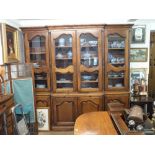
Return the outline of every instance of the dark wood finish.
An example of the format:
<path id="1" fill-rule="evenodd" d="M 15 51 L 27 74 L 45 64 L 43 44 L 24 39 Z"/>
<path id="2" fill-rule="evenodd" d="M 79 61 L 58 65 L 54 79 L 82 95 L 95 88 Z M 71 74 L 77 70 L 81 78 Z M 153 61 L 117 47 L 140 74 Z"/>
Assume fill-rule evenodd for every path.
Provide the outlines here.
<path id="1" fill-rule="evenodd" d="M 114 127 L 111 119 L 108 113 L 106 112 L 89 112 L 91 113 L 86 113 L 79 116 L 76 120 L 74 128 L 74 134 L 77 135 L 117 135 L 117 132 Z"/>
<path id="2" fill-rule="evenodd" d="M 14 126 L 12 114 L 11 109 L 14 105 L 13 99 L 13 95 L 4 95 L 0 96 L 0 110 L 2 110 L 5 106 L 6 110 L 5 109 L 6 116 L 7 130 L 7 134 L 12 135 L 14 134 L 14 128 L 13 128 Z M 0 131 L 1 129 L 1 123 L 3 122 L 0 122 Z"/>
<path id="3" fill-rule="evenodd" d="M 89 112 L 98 111 L 102 110 L 102 106 L 103 102 L 102 101 L 102 97 L 79 97 L 78 100 L 78 113 L 79 115 L 85 113 Z"/>
<path id="4" fill-rule="evenodd" d="M 75 98 L 69 97 L 65 98 L 61 97 L 63 98 L 53 98 L 52 106 L 53 112 L 53 123 L 52 128 L 55 129 L 61 130 L 61 129 L 65 130 L 69 129 L 73 129 L 73 127 L 75 120 L 77 116 L 77 99 Z"/>

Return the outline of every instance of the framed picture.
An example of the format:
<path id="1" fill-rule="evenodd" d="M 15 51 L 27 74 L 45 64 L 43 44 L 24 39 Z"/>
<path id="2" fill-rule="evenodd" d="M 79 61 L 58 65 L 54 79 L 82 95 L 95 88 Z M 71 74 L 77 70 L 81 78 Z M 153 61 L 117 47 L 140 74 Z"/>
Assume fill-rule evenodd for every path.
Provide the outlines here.
<path id="1" fill-rule="evenodd" d="M 133 84 L 137 83 L 138 84 L 142 86 L 140 87 L 144 88 L 140 91 L 143 93 L 146 93 L 147 92 L 148 84 L 147 78 L 148 78 L 147 72 L 147 68 L 131 68 L 130 71 L 130 88 L 132 92 L 133 88 Z"/>
<path id="2" fill-rule="evenodd" d="M 36 111 L 37 111 L 37 115 L 38 129 L 40 131 L 46 131 L 50 130 L 50 111 L 49 107 L 38 107 Z"/>
<path id="3" fill-rule="evenodd" d="M 131 43 L 145 43 L 146 27 L 145 25 L 140 25 L 142 26 L 138 25 L 136 25 L 132 27 L 131 36 Z"/>
<path id="4" fill-rule="evenodd" d="M 4 63 L 18 62 L 19 54 L 19 50 L 18 35 L 18 31 L 17 29 L 5 24 L 3 24 L 1 25 L 2 35 L 2 41 L 3 53 L 3 57 Z"/>
<path id="5" fill-rule="evenodd" d="M 130 62 L 146 62 L 147 61 L 148 49 L 146 48 L 131 48 L 130 51 Z"/>

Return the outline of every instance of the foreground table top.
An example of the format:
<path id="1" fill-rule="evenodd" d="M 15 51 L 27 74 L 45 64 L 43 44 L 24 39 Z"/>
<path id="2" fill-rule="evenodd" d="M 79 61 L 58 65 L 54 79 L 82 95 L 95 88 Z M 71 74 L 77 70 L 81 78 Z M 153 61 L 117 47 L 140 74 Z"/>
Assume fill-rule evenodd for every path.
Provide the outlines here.
<path id="1" fill-rule="evenodd" d="M 83 114 L 79 116 L 76 120 L 74 128 L 74 134 L 77 135 L 117 135 L 117 131 L 116 130 L 108 113 L 108 112 L 103 111 L 101 112 L 92 112 Z"/>

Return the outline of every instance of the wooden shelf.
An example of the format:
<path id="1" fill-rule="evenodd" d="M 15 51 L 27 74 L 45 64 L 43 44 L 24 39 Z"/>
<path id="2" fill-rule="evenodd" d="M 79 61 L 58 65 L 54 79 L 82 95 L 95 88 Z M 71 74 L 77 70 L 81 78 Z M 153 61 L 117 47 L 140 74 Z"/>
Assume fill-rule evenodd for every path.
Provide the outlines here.
<path id="1" fill-rule="evenodd" d="M 72 60 L 74 58 L 56 58 L 56 60 Z"/>
<path id="2" fill-rule="evenodd" d="M 80 82 L 84 83 L 98 83 L 98 80 L 92 81 L 87 80 L 83 81 Z"/>
<path id="3" fill-rule="evenodd" d="M 66 81 L 68 80 L 64 81 L 58 81 L 55 83 L 63 83 L 61 84 L 65 83 L 63 84 L 68 83 L 74 83 L 71 81 Z"/>
<path id="4" fill-rule="evenodd" d="M 37 54 L 46 54 L 46 52 L 30 52 L 30 54 L 36 55 Z"/>
<path id="5" fill-rule="evenodd" d="M 125 48 L 108 48 L 108 50 L 125 50 Z"/>
<path id="6" fill-rule="evenodd" d="M 55 48 L 72 48 L 72 46 L 66 46 L 68 45 L 64 46 L 55 46 Z"/>
<path id="7" fill-rule="evenodd" d="M 124 79 L 124 77 L 107 77 L 110 79 Z"/>

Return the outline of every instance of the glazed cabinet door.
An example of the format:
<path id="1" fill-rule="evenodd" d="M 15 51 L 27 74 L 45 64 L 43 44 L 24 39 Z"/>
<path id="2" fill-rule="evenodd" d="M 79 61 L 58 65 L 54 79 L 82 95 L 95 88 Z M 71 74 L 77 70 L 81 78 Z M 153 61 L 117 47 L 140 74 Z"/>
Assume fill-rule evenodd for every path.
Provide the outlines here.
<path id="1" fill-rule="evenodd" d="M 39 68 L 34 68 L 33 71 L 33 75 L 34 87 L 37 92 L 44 91 L 50 91 L 50 72 L 49 68 L 45 67 L 41 67 Z"/>
<path id="2" fill-rule="evenodd" d="M 103 104 L 102 97 L 79 97 L 78 100 L 78 115 L 80 115 L 84 113 L 96 111 L 102 110 Z"/>
<path id="3" fill-rule="evenodd" d="M 105 30 L 105 90 L 108 91 L 128 90 L 129 88 L 129 62 L 128 58 L 129 46 L 128 47 L 129 42 L 128 33 L 129 33 L 128 29 L 109 29 Z"/>
<path id="4" fill-rule="evenodd" d="M 26 62 L 30 63 L 34 63 L 34 67 L 44 66 L 48 66 L 49 64 L 49 58 L 48 41 L 48 31 L 38 31 L 34 32 L 32 31 L 28 31 L 30 32 L 25 32 L 25 41 L 26 57 Z"/>
<path id="5" fill-rule="evenodd" d="M 49 57 L 48 40 L 48 31 L 44 31 L 46 30 L 42 31 L 26 31 L 24 36 L 25 38 L 25 44 L 26 62 L 29 63 L 33 63 L 34 70 L 33 71 L 34 87 L 36 91 L 47 91 L 50 89 L 50 85 L 49 68 Z"/>
<path id="6" fill-rule="evenodd" d="M 101 30 L 78 30 L 77 33 L 77 65 L 78 83 L 78 91 L 83 92 L 92 92 L 101 91 L 102 89 L 102 54 L 101 35 Z"/>
<path id="7" fill-rule="evenodd" d="M 59 127 L 61 128 L 62 127 L 66 128 L 71 126 L 73 127 L 77 114 L 77 98 L 67 97 L 68 98 L 60 97 L 55 97 L 54 96 L 52 105 L 53 113 L 53 125 L 51 126 Z"/>
<path id="8" fill-rule="evenodd" d="M 52 73 L 53 83 L 53 92 L 72 92 L 76 90 L 76 57 L 75 38 L 75 31 L 52 31 L 51 33 L 51 37 L 52 45 L 51 43 L 52 55 Z"/>

